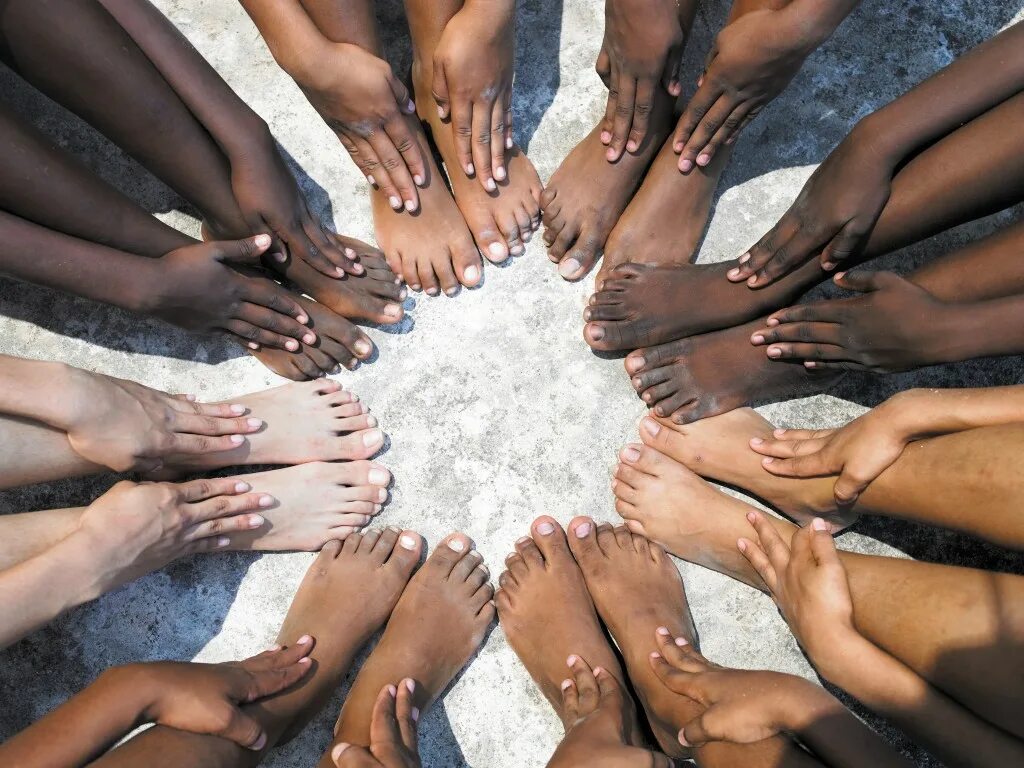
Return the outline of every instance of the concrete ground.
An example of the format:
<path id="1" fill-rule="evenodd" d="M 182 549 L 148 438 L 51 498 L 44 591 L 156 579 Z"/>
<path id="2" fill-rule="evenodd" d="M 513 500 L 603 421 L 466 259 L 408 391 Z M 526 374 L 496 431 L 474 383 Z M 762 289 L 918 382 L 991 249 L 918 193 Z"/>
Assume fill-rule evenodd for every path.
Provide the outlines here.
<path id="1" fill-rule="evenodd" d="M 409 299 L 409 318 L 401 328 L 370 330 L 381 351 L 377 362 L 338 378 L 369 402 L 391 438 L 382 459 L 397 477 L 393 498 L 379 522 L 417 528 L 432 544 L 456 528 L 471 535 L 497 575 L 506 552 L 538 513 L 550 513 L 563 522 L 580 513 L 615 521 L 608 476 L 620 445 L 633 437 L 643 409 L 617 361 L 594 356 L 581 339 L 581 312 L 592 281 L 570 286 L 558 278 L 537 237 L 524 256 L 501 268 L 487 268 L 485 286 L 451 299 Z M 775 223 L 811 172 L 857 120 L 1022 15 L 1020 0 L 888 3 L 868 0 L 807 63 L 789 89 L 745 132 L 728 172 L 699 258 L 709 262 L 735 256 Z M 0 735 L 7 737 L 78 690 L 109 665 L 144 659 L 228 660 L 247 656 L 269 644 L 312 554 L 213 555 L 180 562 L 84 607 L 0 654 Z M 0 282 L 0 352 L 63 361 L 174 391 L 190 391 L 210 399 L 262 389 L 282 382 L 229 343 L 193 337 L 101 306 L 8 281 Z M 373 240 L 366 186 L 338 142 L 271 57 L 240 6 L 221 0 L 157 0 L 159 5 L 269 124 L 291 158 L 316 211 L 350 234 Z M 603 28 L 600 2 L 520 0 L 516 136 L 546 179 L 603 112 L 604 89 L 592 70 Z M 558 722 L 497 628 L 442 702 L 422 719 L 424 765 L 511 768 L 543 765 L 561 736 Z M 705 653 L 722 664 L 814 675 L 768 598 L 717 574 L 680 562 Z M 200 224 L 174 195 L 95 133 L 3 71 L 4 95 L 39 126 L 163 219 L 195 235 Z M 823 427 L 841 424 L 898 389 L 926 383 L 947 386 L 1019 383 L 1024 371 L 1017 359 L 944 368 L 882 380 L 848 379 L 834 395 L 771 405 L 761 410 L 778 424 Z M 843 548 L 994 567 L 1015 567 L 1006 556 L 960 537 L 873 519 L 840 537 Z M 2 512 L 87 503 L 114 482 L 105 477 L 0 493 Z M 301 736 L 267 759 L 272 768 L 312 766 L 326 742 L 345 688 Z M 1009 221 L 1005 213 L 907 249 L 888 261 L 901 270 Z M 687 57 L 686 81 L 691 82 L 728 5 L 717 0 L 703 4 Z M 397 67 L 408 65 L 401 21 L 392 1 L 386 10 L 388 37 Z M 937 764 L 874 719 L 923 766 Z"/>

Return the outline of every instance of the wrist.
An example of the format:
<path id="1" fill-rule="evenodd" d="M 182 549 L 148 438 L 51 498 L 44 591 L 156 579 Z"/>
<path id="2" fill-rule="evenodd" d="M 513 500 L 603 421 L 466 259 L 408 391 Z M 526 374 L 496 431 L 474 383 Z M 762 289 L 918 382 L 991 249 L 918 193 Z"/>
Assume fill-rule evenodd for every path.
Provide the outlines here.
<path id="1" fill-rule="evenodd" d="M 840 687 L 845 688 L 844 683 L 859 673 L 862 660 L 878 649 L 853 628 L 845 628 L 834 633 L 823 642 L 812 648 L 805 648 L 815 668 L 823 678 Z"/>
<path id="2" fill-rule="evenodd" d="M 94 685 L 104 696 L 105 701 L 110 703 L 117 702 L 118 710 L 122 715 L 125 727 L 132 728 L 147 722 L 152 722 L 149 712 L 157 699 L 157 692 L 151 682 L 150 677 L 146 672 L 149 665 L 145 663 L 131 663 L 109 668 L 101 672 Z"/>
<path id="3" fill-rule="evenodd" d="M 799 735 L 813 725 L 836 713 L 846 712 L 845 708 L 838 700 L 819 685 L 803 678 L 787 676 L 793 678 L 786 683 L 788 689 L 785 695 L 779 698 L 779 705 L 777 715 L 777 724 L 781 730 L 795 735 Z"/>

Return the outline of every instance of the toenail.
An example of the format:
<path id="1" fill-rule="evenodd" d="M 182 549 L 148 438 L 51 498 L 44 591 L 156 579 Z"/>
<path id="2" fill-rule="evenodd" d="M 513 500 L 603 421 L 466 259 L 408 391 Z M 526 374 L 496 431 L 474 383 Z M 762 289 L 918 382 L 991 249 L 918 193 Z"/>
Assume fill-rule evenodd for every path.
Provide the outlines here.
<path id="1" fill-rule="evenodd" d="M 457 538 L 453 538 L 447 542 L 447 546 L 451 549 L 456 552 L 461 552 L 465 550 L 465 544 L 462 540 Z"/>
<path id="2" fill-rule="evenodd" d="M 514 255 L 521 255 L 524 251 L 524 247 L 518 244 L 511 247 L 510 252 Z"/>
<path id="3" fill-rule="evenodd" d="M 281 650 L 282 646 L 279 644 L 274 644 L 267 649 L 267 650 L 271 652 L 275 652 Z"/>
<path id="4" fill-rule="evenodd" d="M 576 259 L 571 257 L 565 259 L 559 264 L 558 271 L 561 276 L 566 279 L 570 278 L 580 270 L 582 264 Z"/>
<path id="5" fill-rule="evenodd" d="M 590 336 L 593 341 L 598 341 L 602 340 L 605 336 L 605 332 L 602 326 L 598 325 L 592 325 L 590 328 Z"/>
<path id="6" fill-rule="evenodd" d="M 374 485 L 384 485 L 388 483 L 390 479 L 390 473 L 384 469 L 374 468 L 368 472 L 368 481 Z"/>
<path id="7" fill-rule="evenodd" d="M 372 429 L 363 434 L 362 441 L 365 447 L 370 447 L 382 441 L 382 432 L 378 429 Z"/>
<path id="8" fill-rule="evenodd" d="M 371 353 L 372 349 L 372 345 L 368 342 L 363 340 L 358 340 L 354 345 L 355 352 L 359 355 L 367 355 Z"/>
<path id="9" fill-rule="evenodd" d="M 589 522 L 585 522 L 578 525 L 574 530 L 576 536 L 581 539 L 586 537 L 590 533 L 591 529 L 591 525 Z"/>
<path id="10" fill-rule="evenodd" d="M 640 454 L 639 450 L 633 447 L 627 447 L 623 449 L 623 456 L 627 461 L 634 462 L 640 458 Z"/>
<path id="11" fill-rule="evenodd" d="M 435 296 L 439 294 L 439 292 L 438 288 L 434 287 L 430 287 L 426 289 L 426 291 L 427 295 L 431 296 Z"/>
<path id="12" fill-rule="evenodd" d="M 523 544 L 531 540 L 529 536 L 523 536 L 516 541 L 516 544 Z"/>
<path id="13" fill-rule="evenodd" d="M 554 530 L 554 525 L 548 522 L 543 522 L 537 526 L 537 532 L 543 535 L 550 535 Z"/>
<path id="14" fill-rule="evenodd" d="M 405 535 L 400 538 L 400 543 L 402 547 L 408 550 L 413 550 L 417 548 L 417 543 L 416 539 L 411 536 Z"/>
<path id="15" fill-rule="evenodd" d="M 380 488 L 377 494 L 377 498 L 379 502 L 384 502 L 387 498 L 388 492 L 385 488 Z"/>
<path id="16" fill-rule="evenodd" d="M 505 247 L 501 243 L 493 242 L 488 247 L 488 252 L 493 256 L 499 257 L 504 255 L 506 251 Z"/>
<path id="17" fill-rule="evenodd" d="M 230 538 L 223 536 L 218 538 L 216 543 L 219 548 L 227 547 L 230 543 Z"/>
<path id="18" fill-rule="evenodd" d="M 662 428 L 659 423 L 652 419 L 645 418 L 640 425 L 644 430 L 646 432 L 653 437 L 659 434 Z"/>
<path id="19" fill-rule="evenodd" d="M 819 531 L 828 531 L 828 525 L 823 519 L 819 518 L 814 518 L 812 522 L 812 529 Z"/>
<path id="20" fill-rule="evenodd" d="M 568 657 L 566 662 L 568 667 L 572 667 L 579 659 L 579 657 L 573 654 Z"/>
<path id="21" fill-rule="evenodd" d="M 480 277 L 480 269 L 475 265 L 471 265 L 464 270 L 464 280 L 471 285 L 475 285 L 478 281 Z"/>

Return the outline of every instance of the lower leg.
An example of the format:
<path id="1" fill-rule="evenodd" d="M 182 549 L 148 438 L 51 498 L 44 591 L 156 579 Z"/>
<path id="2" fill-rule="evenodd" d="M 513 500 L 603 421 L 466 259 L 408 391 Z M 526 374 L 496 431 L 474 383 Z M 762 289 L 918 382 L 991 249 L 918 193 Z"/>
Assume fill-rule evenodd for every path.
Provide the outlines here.
<path id="1" fill-rule="evenodd" d="M 1008 714 L 1020 709 L 1024 679 L 1020 650 L 1024 642 L 1024 577 L 899 559 L 840 552 L 851 587 L 857 628 L 866 638 L 906 663 L 917 673 L 989 722 L 1019 734 L 1021 726 Z M 755 535 L 746 517 L 753 507 L 712 487 L 680 463 L 659 450 L 640 445 L 636 459 L 616 472 L 616 508 L 627 520 L 631 530 L 653 537 L 677 556 L 727 574 L 763 590 L 763 584 L 736 547 L 737 538 Z M 797 529 L 792 523 L 766 515 L 787 542 Z"/>

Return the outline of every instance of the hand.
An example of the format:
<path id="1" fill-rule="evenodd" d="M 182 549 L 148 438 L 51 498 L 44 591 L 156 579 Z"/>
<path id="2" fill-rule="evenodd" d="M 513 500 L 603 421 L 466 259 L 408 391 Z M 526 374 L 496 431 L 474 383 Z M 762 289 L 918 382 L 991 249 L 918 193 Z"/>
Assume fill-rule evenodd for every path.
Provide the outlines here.
<path id="1" fill-rule="evenodd" d="M 640 736 L 631 732 L 623 713 L 632 711 L 634 705 L 611 674 L 602 668 L 591 669 L 585 660 L 574 655 L 568 659 L 573 677 L 562 682 L 563 707 L 568 719 L 573 723 L 548 764 L 548 768 L 577 768 L 584 765 L 594 768 L 671 768 L 672 763 L 667 756 L 632 745 L 639 742 Z"/>
<path id="2" fill-rule="evenodd" d="M 405 679 L 396 686 L 391 685 L 385 686 L 378 695 L 372 714 L 369 749 L 340 742 L 331 751 L 331 758 L 338 768 L 419 768 L 421 764 L 417 748 L 417 723 L 420 712 L 413 705 L 414 680 Z"/>
<path id="3" fill-rule="evenodd" d="M 838 475 L 834 488 L 834 497 L 840 506 L 852 505 L 864 490 L 900 457 L 906 445 L 913 441 L 913 435 L 901 426 L 902 407 L 911 407 L 898 395 L 838 429 L 812 430 L 774 430 L 775 439 L 752 438 L 750 445 L 754 451 L 767 457 L 762 460 L 762 466 L 769 472 L 777 476 L 806 478 Z"/>
<path id="4" fill-rule="evenodd" d="M 231 268 L 229 264 L 258 266 L 262 255 L 272 243 L 268 234 L 242 240 L 202 243 L 184 247 L 142 265 L 139 271 L 147 270 L 139 310 L 179 327 L 196 332 L 226 331 L 247 343 L 252 348 L 262 345 L 294 351 L 299 349 L 299 340 L 310 345 L 316 341 L 315 334 L 302 324 L 308 322 L 308 316 L 286 289 L 270 280 L 246 276 Z"/>
<path id="5" fill-rule="evenodd" d="M 605 155 L 609 162 L 617 161 L 625 151 L 637 152 L 646 137 L 657 88 L 662 87 L 675 98 L 681 91 L 678 75 L 682 51 L 688 30 L 684 30 L 680 21 L 680 10 L 675 0 L 605 0 L 605 41 L 597 63 L 598 73 L 609 87 L 609 94 L 600 140 L 609 147 Z"/>
<path id="6" fill-rule="evenodd" d="M 251 531 L 264 525 L 264 517 L 249 512 L 274 504 L 274 498 L 266 494 L 250 493 L 250 484 L 235 479 L 222 478 L 181 483 L 143 483 L 119 482 L 84 510 L 79 521 L 78 533 L 90 537 L 99 565 L 105 572 L 99 580 L 103 592 L 159 568 L 184 555 L 226 548 L 230 543 L 229 534 L 240 531 Z"/>
<path id="7" fill-rule="evenodd" d="M 71 420 L 58 426 L 67 432 L 72 449 L 85 459 L 118 472 L 151 472 L 161 468 L 166 457 L 173 455 L 202 455 L 235 449 L 245 441 L 244 435 L 259 430 L 264 422 L 254 418 L 235 418 L 245 412 L 244 405 L 217 405 L 196 403 L 193 399 L 172 396 L 134 382 L 72 369 L 73 383 L 69 393 Z"/>
<path id="8" fill-rule="evenodd" d="M 241 705 L 252 703 L 285 690 L 305 676 L 311 667 L 308 656 L 313 646 L 313 639 L 307 635 L 302 637 L 291 647 L 275 648 L 243 661 L 214 664 L 169 662 L 154 662 L 132 665 L 122 669 L 122 674 L 130 674 L 135 684 L 152 693 L 152 699 L 142 714 L 145 721 L 185 731 L 222 737 L 254 751 L 262 750 L 267 744 L 267 734 L 258 721 L 241 709 Z"/>
<path id="9" fill-rule="evenodd" d="M 299 84 L 305 95 L 338 137 L 370 184 L 380 189 L 388 198 L 393 209 L 414 212 L 419 206 L 417 187 L 426 181 L 425 161 L 406 117 L 415 113 L 415 106 L 406 88 L 394 75 L 388 63 L 356 46 L 349 44 L 331 44 L 320 53 L 312 75 Z"/>
<path id="10" fill-rule="evenodd" d="M 678 738 L 682 746 L 700 746 L 708 742 L 722 741 L 740 744 L 754 743 L 793 729 L 798 713 L 806 714 L 807 710 L 840 705 L 822 688 L 797 676 L 769 671 L 750 671 L 725 668 L 709 662 L 681 637 L 674 640 L 666 628 L 658 628 L 656 639 L 659 650 L 651 654 L 650 663 L 656 675 L 669 690 L 703 705 L 706 709 L 697 717 L 680 727 Z"/>
<path id="11" fill-rule="evenodd" d="M 674 151 L 680 155 L 678 166 L 681 172 L 688 173 L 696 166 L 706 167 L 720 146 L 734 142 L 742 130 L 763 108 L 786 88 L 816 44 L 809 40 L 803 25 L 794 23 L 791 12 L 765 9 L 746 13 L 724 27 L 719 33 L 707 57 L 697 90 L 686 106 L 678 122 L 673 141 Z"/>
<path id="12" fill-rule="evenodd" d="M 269 134 L 265 143 L 241 157 L 231 157 L 231 180 L 234 196 L 252 233 L 266 232 L 276 238 L 269 251 L 272 262 L 284 263 L 289 257 L 301 259 L 318 271 L 330 277 L 339 277 L 345 274 L 361 275 L 366 269 L 356 261 L 356 253 L 352 248 L 342 246 L 310 212 L 305 198 Z"/>
<path id="13" fill-rule="evenodd" d="M 772 230 L 738 260 L 741 265 L 727 272 L 728 279 L 734 282 L 746 281 L 750 288 L 764 288 L 820 254 L 821 268 L 830 272 L 842 261 L 858 254 L 862 251 L 889 197 L 894 163 L 874 151 L 869 139 L 862 139 L 856 128 L 812 174 L 793 204 Z"/>
<path id="14" fill-rule="evenodd" d="M 814 663 L 818 664 L 848 640 L 860 637 L 854 625 L 852 599 L 845 569 L 840 560 L 826 522 L 816 517 L 810 526 L 798 529 L 789 546 L 760 512 L 752 511 L 746 517 L 757 533 L 757 543 L 744 538 L 738 540 L 737 547 L 761 578 L 797 640 Z"/>
<path id="15" fill-rule="evenodd" d="M 505 150 L 513 147 L 511 99 L 514 69 L 515 28 L 514 3 L 508 5 L 508 14 L 490 5 L 481 6 L 470 0 L 447 23 L 435 50 L 433 64 L 433 93 L 441 119 L 450 119 L 458 159 L 467 176 L 475 175 L 486 191 L 496 191 L 496 182 L 506 179 Z"/>
<path id="16" fill-rule="evenodd" d="M 756 345 L 769 344 L 767 355 L 774 359 L 803 359 L 806 368 L 821 369 L 865 370 L 880 373 L 903 371 L 944 361 L 944 341 L 950 338 L 941 322 L 948 313 L 946 304 L 904 278 L 889 272 L 850 272 L 837 274 L 834 279 L 838 286 L 862 294 L 846 299 L 822 301 L 788 308 L 775 313 L 767 319 L 768 330 L 754 333 L 750 340 Z"/>

